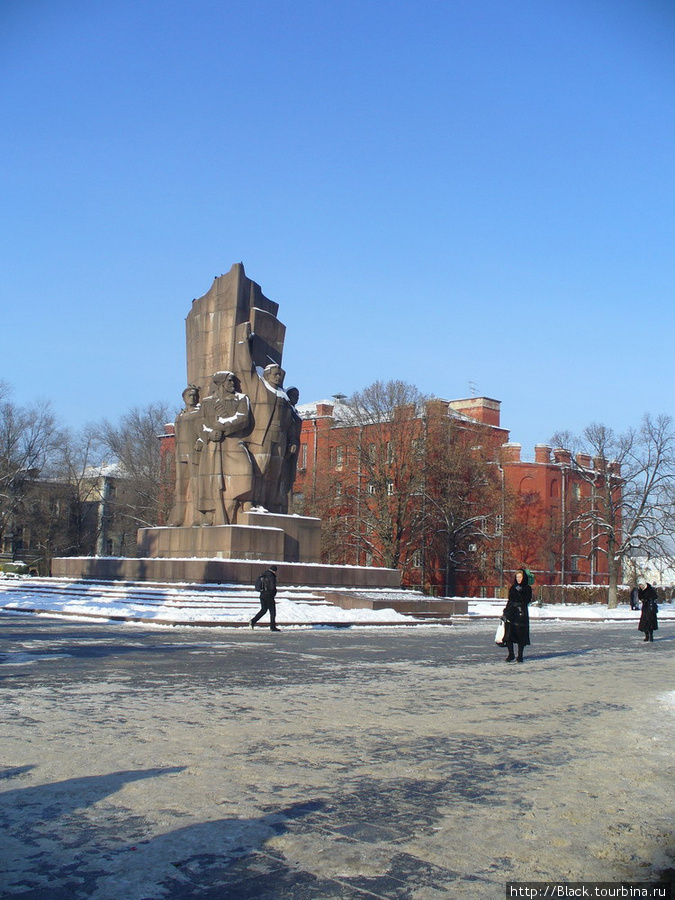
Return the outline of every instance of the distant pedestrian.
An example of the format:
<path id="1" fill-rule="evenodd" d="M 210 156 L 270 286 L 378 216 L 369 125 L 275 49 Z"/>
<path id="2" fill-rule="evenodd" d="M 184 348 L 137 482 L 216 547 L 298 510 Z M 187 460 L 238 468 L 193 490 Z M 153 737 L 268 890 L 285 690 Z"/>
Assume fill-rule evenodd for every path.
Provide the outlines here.
<path id="1" fill-rule="evenodd" d="M 630 604 L 631 610 L 640 610 L 639 599 L 639 588 L 636 586 L 631 589 L 630 595 Z"/>
<path id="2" fill-rule="evenodd" d="M 648 583 L 640 583 L 639 597 L 642 603 L 642 609 L 638 627 L 638 630 L 645 633 L 644 642 L 653 641 L 653 632 L 658 629 L 658 620 L 657 616 L 658 610 L 656 590 Z"/>
<path id="3" fill-rule="evenodd" d="M 255 584 L 255 589 L 259 592 L 261 609 L 250 621 L 250 626 L 252 630 L 261 617 L 267 612 L 269 612 L 270 618 L 270 631 L 277 631 L 281 630 L 276 626 L 276 613 L 275 598 L 277 590 L 277 566 L 272 565 L 268 569 L 259 575 Z"/>
<path id="4" fill-rule="evenodd" d="M 509 590 L 507 603 L 503 612 L 505 623 L 505 643 L 508 649 L 507 662 L 516 661 L 522 663 L 524 647 L 530 644 L 528 606 L 532 599 L 532 590 L 524 569 L 518 569 L 515 575 L 514 581 Z M 518 651 L 517 658 L 514 654 L 514 644 L 518 644 Z"/>

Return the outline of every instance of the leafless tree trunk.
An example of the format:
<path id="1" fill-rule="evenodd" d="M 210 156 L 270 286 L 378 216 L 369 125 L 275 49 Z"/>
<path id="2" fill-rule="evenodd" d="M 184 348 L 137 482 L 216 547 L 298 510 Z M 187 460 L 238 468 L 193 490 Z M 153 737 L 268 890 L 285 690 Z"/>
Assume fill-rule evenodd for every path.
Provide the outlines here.
<path id="1" fill-rule="evenodd" d="M 153 403 L 143 408 L 136 407 L 122 417 L 117 425 L 105 420 L 97 428 L 101 444 L 107 452 L 111 460 L 116 460 L 120 465 L 125 489 L 116 504 L 116 514 L 126 518 L 133 533 L 138 527 L 151 527 L 157 525 L 166 511 L 161 508 L 162 503 L 170 504 L 172 492 L 162 491 L 162 470 L 160 452 L 160 436 L 164 431 L 164 424 L 175 419 L 175 412 L 165 403 Z"/>
<path id="2" fill-rule="evenodd" d="M 34 488 L 36 480 L 48 469 L 61 438 L 61 434 L 49 404 L 45 402 L 28 407 L 21 407 L 7 399 L 9 388 L 3 383 L 0 387 L 0 396 L 4 397 L 0 405 L 0 546 L 13 535 L 17 535 L 28 523 L 25 516 L 30 515 L 26 505 L 27 498 Z"/>
<path id="3" fill-rule="evenodd" d="M 336 429 L 337 455 L 346 454 L 343 463 L 337 458 L 329 463 L 335 480 L 344 472 L 340 485 L 340 496 L 333 498 L 334 509 L 339 510 L 340 519 L 334 518 L 336 525 L 353 550 L 355 560 L 365 554 L 366 558 L 387 567 L 406 569 L 417 538 L 415 525 L 419 518 L 423 465 L 421 414 L 425 398 L 416 387 L 401 381 L 378 382 L 356 393 L 348 400 L 343 417 L 344 429 Z"/>
<path id="4" fill-rule="evenodd" d="M 661 415 L 655 418 L 645 415 L 639 428 L 619 435 L 602 424 L 590 424 L 579 439 L 565 433 L 555 435 L 553 441 L 572 452 L 572 465 L 578 474 L 590 487 L 590 501 L 580 509 L 576 521 L 589 527 L 589 550 L 607 553 L 609 587 L 608 604 L 611 609 L 617 605 L 617 590 L 626 560 L 635 555 L 673 557 L 672 529 L 675 494 L 675 431 L 671 416 Z M 579 453 L 591 457 L 590 465 L 583 465 Z"/>
<path id="5" fill-rule="evenodd" d="M 494 464 L 494 450 L 479 425 L 459 427 L 443 405 L 429 415 L 426 423 L 424 498 L 424 527 L 430 554 L 440 563 L 444 573 L 446 595 L 454 594 L 457 571 L 461 569 L 484 575 L 494 566 L 496 542 L 500 540 L 503 521 L 497 518 L 502 508 L 502 495 L 498 469 Z"/>

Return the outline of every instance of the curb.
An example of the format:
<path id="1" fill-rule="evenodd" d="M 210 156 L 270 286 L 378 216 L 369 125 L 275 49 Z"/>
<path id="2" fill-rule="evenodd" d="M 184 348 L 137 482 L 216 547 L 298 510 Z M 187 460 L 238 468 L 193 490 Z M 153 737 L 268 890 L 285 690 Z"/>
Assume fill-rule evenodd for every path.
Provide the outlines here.
<path id="1" fill-rule="evenodd" d="M 159 619 L 140 616 L 112 615 L 103 615 L 86 611 L 79 612 L 44 610 L 37 608 L 17 607 L 6 605 L 0 605 L 0 612 L 35 614 L 65 618 L 81 619 L 85 618 L 97 620 L 101 622 L 128 622 L 175 627 L 234 628 L 249 628 L 249 619 L 242 621 L 225 621 L 213 620 L 181 621 L 166 619 Z M 279 619 L 277 623 L 279 627 L 290 628 L 315 628 L 319 627 L 336 628 L 367 627 L 411 627 L 421 625 L 437 625 L 450 626 L 456 623 L 449 619 L 412 619 L 408 621 L 366 621 L 362 620 L 348 621 L 287 622 Z M 264 631 L 269 630 L 268 626 L 263 625 L 253 630 Z"/>

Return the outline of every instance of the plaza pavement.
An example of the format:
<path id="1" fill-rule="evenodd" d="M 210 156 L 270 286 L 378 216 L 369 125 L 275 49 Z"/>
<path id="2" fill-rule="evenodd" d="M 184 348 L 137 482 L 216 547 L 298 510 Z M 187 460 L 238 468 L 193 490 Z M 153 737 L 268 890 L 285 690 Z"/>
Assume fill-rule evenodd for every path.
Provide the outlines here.
<path id="1" fill-rule="evenodd" d="M 634 623 L 536 623 L 524 665 L 506 664 L 492 641 L 494 623 L 477 621 L 459 626 L 288 629 L 279 633 L 89 622 L 0 613 L 0 681 L 3 696 L 0 795 L 2 896 L 27 900 L 198 900 L 439 900 L 443 898 L 502 898 L 508 881 L 657 881 L 672 877 L 674 857 L 675 623 L 664 623 L 654 644 L 643 644 Z"/>

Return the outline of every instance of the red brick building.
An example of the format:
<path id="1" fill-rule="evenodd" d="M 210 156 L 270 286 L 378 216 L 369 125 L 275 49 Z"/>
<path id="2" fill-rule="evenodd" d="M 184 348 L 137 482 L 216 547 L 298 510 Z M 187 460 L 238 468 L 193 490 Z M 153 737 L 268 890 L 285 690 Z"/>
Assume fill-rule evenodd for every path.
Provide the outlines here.
<path id="1" fill-rule="evenodd" d="M 533 459 L 523 458 L 520 444 L 508 443 L 509 433 L 500 423 L 500 401 L 482 397 L 451 401 L 433 400 L 416 416 L 417 430 L 411 429 L 412 441 L 421 438 L 430 416 L 447 416 L 472 439 L 466 445 L 469 454 L 477 443 L 487 449 L 498 487 L 482 512 L 484 521 L 480 542 L 469 544 L 450 584 L 443 560 L 429 551 L 432 536 L 420 526 L 407 537 L 407 556 L 399 562 L 405 584 L 444 594 L 451 583 L 454 594 L 489 594 L 511 583 L 514 569 L 524 564 L 534 572 L 538 584 L 607 583 L 607 562 L 600 543 L 590 528 L 575 521 L 593 502 L 591 483 L 578 472 L 578 465 L 590 473 L 594 467 L 590 457 L 578 457 L 573 463 L 568 452 L 541 444 L 536 446 Z M 363 456 L 353 451 L 358 441 L 372 440 L 372 429 L 388 429 L 387 424 L 369 425 L 357 439 L 354 432 L 365 427 L 353 424 L 344 396 L 337 395 L 333 400 L 298 406 L 303 421 L 294 496 L 295 512 L 323 512 L 323 518 L 329 520 L 353 515 L 355 490 L 357 504 L 368 505 L 371 486 L 361 469 Z M 327 549 L 332 561 L 347 564 L 378 564 L 367 548 L 367 542 L 339 540 Z M 351 509 L 342 501 L 348 489 L 352 494 Z M 394 499 L 396 487 L 393 477 L 386 487 Z"/>

